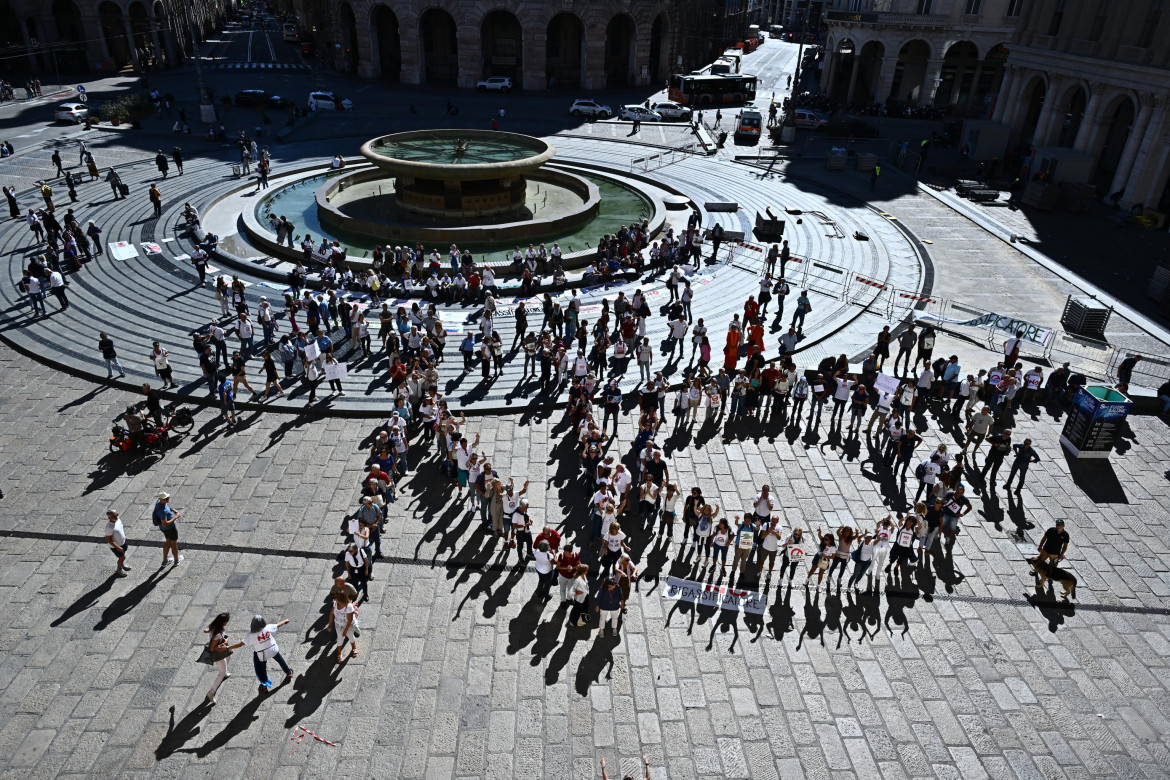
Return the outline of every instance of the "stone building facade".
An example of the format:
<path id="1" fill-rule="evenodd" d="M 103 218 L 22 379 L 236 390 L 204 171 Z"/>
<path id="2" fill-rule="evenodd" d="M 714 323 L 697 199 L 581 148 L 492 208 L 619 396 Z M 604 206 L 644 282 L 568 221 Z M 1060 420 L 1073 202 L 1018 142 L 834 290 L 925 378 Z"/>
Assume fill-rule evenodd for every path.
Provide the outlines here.
<path id="1" fill-rule="evenodd" d="M 821 73 L 821 91 L 848 106 L 893 103 L 941 107 L 956 115 L 987 116 L 991 111 L 1001 83 L 1011 41 L 1021 21 L 1022 0 L 837 0 L 826 14 L 826 54 Z"/>
<path id="2" fill-rule="evenodd" d="M 0 71 L 7 73 L 78 74 L 112 72 L 132 64 L 138 71 L 153 66 L 162 67 L 180 64 L 192 51 L 190 22 L 198 42 L 222 22 L 229 0 L 0 0 L 0 18 L 12 21 L 0 28 Z"/>
<path id="3" fill-rule="evenodd" d="M 551 2 L 528 0 L 283 0 L 317 39 L 318 51 L 335 51 L 338 67 L 362 76 L 416 84 L 435 84 L 469 87 L 489 76 L 511 76 L 516 87 L 528 90 L 600 88 L 662 84 L 674 72 L 689 70 L 707 62 L 746 29 L 748 0 L 562 0 Z"/>
<path id="4" fill-rule="evenodd" d="M 993 117 L 1010 126 L 1014 143 L 1035 148 L 1064 149 L 1100 196 L 1116 195 L 1124 207 L 1142 205 L 1165 213 L 1170 207 L 1166 186 L 1170 173 L 1170 47 L 1165 44 L 1170 31 L 1170 8 L 1161 0 L 1129 0 L 1123 2 L 1048 0 L 1028 0 L 1010 55 L 1001 96 Z"/>

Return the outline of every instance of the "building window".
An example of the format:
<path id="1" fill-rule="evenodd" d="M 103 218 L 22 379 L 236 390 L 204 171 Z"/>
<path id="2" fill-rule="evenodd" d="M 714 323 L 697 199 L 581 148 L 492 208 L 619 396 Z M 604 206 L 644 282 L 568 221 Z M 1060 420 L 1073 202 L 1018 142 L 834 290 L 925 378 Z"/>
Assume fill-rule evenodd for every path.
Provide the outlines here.
<path id="1" fill-rule="evenodd" d="M 981 0 L 966 0 L 964 14 L 969 15 L 978 15 L 980 12 Z"/>
<path id="2" fill-rule="evenodd" d="M 1098 41 L 1102 38 L 1103 31 L 1107 23 L 1109 7 L 1111 0 L 1099 0 L 1097 11 L 1093 24 L 1089 32 L 1088 39 L 1092 41 Z"/>
<path id="3" fill-rule="evenodd" d="M 1048 35 L 1054 37 L 1058 35 L 1061 27 L 1065 5 L 1065 0 L 1058 0 L 1058 1 L 1052 16 L 1049 28 Z"/>
<path id="4" fill-rule="evenodd" d="M 933 0 L 918 0 L 917 5 L 917 13 L 923 15 L 927 15 L 931 13 Z"/>
<path id="5" fill-rule="evenodd" d="M 1156 30 L 1160 23 L 1160 18 L 1163 4 L 1163 0 L 1152 0 L 1149 6 L 1144 24 L 1141 30 L 1138 45 L 1143 48 L 1148 48 L 1151 44 Z"/>
<path id="6" fill-rule="evenodd" d="M 1010 17 L 1018 17 L 1022 15 L 1022 9 L 1024 0 L 1009 0 L 1009 2 L 1006 15 Z"/>

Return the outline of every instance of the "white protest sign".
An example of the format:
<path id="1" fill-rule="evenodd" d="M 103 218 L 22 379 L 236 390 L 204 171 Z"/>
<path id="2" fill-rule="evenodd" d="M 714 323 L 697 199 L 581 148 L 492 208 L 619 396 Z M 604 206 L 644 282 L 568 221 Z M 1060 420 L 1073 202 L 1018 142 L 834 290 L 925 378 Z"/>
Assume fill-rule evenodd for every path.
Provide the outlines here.
<path id="1" fill-rule="evenodd" d="M 874 387 L 877 391 L 891 395 L 895 394 L 900 383 L 897 378 L 882 373 L 878 373 L 875 379 Z"/>
<path id="2" fill-rule="evenodd" d="M 324 367 L 325 376 L 327 380 L 339 380 L 344 379 L 347 375 L 347 364 L 338 362 L 336 363 L 326 363 Z"/>
<path id="3" fill-rule="evenodd" d="M 767 605 L 766 597 L 757 592 L 693 581 L 684 580 L 674 577 L 668 577 L 666 587 L 663 591 L 663 597 L 672 600 L 689 602 L 694 604 L 761 615 L 765 614 Z"/>
<path id="4" fill-rule="evenodd" d="M 320 351 L 316 341 L 311 341 L 306 344 L 304 350 L 306 360 L 311 361 L 316 360 L 320 355 Z"/>
<path id="5" fill-rule="evenodd" d="M 131 242 L 116 242 L 108 244 L 109 252 L 110 257 L 115 260 L 129 260 L 138 257 L 139 253 L 136 247 Z"/>

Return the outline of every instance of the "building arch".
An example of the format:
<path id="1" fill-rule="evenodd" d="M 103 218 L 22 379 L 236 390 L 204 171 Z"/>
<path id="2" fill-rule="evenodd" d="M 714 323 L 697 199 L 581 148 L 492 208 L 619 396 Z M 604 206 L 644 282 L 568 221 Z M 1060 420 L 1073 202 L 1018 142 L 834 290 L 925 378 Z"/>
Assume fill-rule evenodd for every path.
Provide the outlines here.
<path id="1" fill-rule="evenodd" d="M 915 38 L 903 42 L 899 48 L 890 95 L 892 99 L 898 102 L 917 103 L 932 50 L 930 45 L 925 39 Z"/>
<path id="2" fill-rule="evenodd" d="M 402 58 L 400 29 L 398 17 L 391 8 L 379 2 L 370 9 L 370 21 L 371 60 L 378 65 L 378 72 L 385 81 L 398 82 L 401 77 Z"/>
<path id="3" fill-rule="evenodd" d="M 664 10 L 655 16 L 651 25 L 651 34 L 649 48 L 649 71 L 652 85 L 664 81 L 672 74 L 669 40 L 670 28 L 669 18 Z"/>
<path id="4" fill-rule="evenodd" d="M 422 47 L 423 83 L 430 84 L 456 85 L 459 75 L 457 29 L 455 20 L 449 12 L 441 8 L 433 7 L 423 12 L 419 18 L 419 30 Z"/>
<path id="5" fill-rule="evenodd" d="M 1098 195 L 1105 196 L 1111 195 L 1108 190 L 1117 172 L 1122 155 L 1130 137 L 1140 106 L 1138 98 L 1127 91 L 1120 91 L 1109 99 L 1101 115 L 1101 138 L 1097 149 L 1088 150 L 1090 154 L 1097 154 L 1097 161 L 1093 176 L 1093 185 Z"/>
<path id="6" fill-rule="evenodd" d="M 604 62 L 605 86 L 609 87 L 630 85 L 636 82 L 634 70 L 637 59 L 637 32 L 636 23 L 632 16 L 627 13 L 619 13 L 612 16 L 606 27 L 605 40 L 605 58 Z"/>
<path id="7" fill-rule="evenodd" d="M 481 77 L 502 76 L 512 78 L 514 87 L 520 87 L 523 65 L 523 30 L 519 20 L 510 10 L 496 9 L 484 15 L 480 25 L 481 53 Z"/>
<path id="8" fill-rule="evenodd" d="M 579 16 L 567 11 L 556 14 L 549 20 L 546 30 L 545 71 L 549 89 L 580 89 L 583 85 L 583 79 L 586 69 L 585 25 Z"/>
<path id="9" fill-rule="evenodd" d="M 116 3 L 111 0 L 103 0 L 98 7 L 98 18 L 99 26 L 109 54 L 109 60 L 108 65 L 115 70 L 119 70 L 131 62 L 131 49 L 126 33 L 125 19 L 122 8 Z"/>

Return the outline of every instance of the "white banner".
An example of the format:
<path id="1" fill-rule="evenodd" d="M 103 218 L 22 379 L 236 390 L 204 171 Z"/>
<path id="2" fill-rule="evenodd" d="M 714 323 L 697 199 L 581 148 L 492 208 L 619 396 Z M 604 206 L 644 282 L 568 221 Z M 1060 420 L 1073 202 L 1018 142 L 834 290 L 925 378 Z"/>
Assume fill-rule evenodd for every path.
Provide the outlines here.
<path id="1" fill-rule="evenodd" d="M 320 350 L 316 340 L 307 342 L 304 348 L 305 359 L 308 361 L 315 361 L 320 355 Z"/>
<path id="2" fill-rule="evenodd" d="M 969 320 L 962 320 L 926 313 L 915 313 L 915 320 L 920 322 L 989 328 L 1013 336 L 1022 331 L 1022 339 L 1046 347 L 1055 334 L 1053 330 L 1010 316 L 990 312 Z"/>
<path id="3" fill-rule="evenodd" d="M 346 363 L 336 362 L 338 363 L 330 363 L 326 362 L 324 366 L 324 372 L 327 380 L 341 380 L 346 378 L 348 372 Z"/>
<path id="4" fill-rule="evenodd" d="M 108 244 L 109 252 L 109 256 L 115 260 L 129 260 L 139 256 L 137 248 L 131 242 L 117 242 Z"/>
<path id="5" fill-rule="evenodd" d="M 891 395 L 895 394 L 901 382 L 895 377 L 890 376 L 880 372 L 875 379 L 874 388 L 879 392 Z"/>
<path id="6" fill-rule="evenodd" d="M 662 596 L 667 599 L 691 602 L 698 605 L 745 612 L 760 615 L 765 614 L 767 605 L 766 597 L 757 592 L 680 579 L 675 577 L 668 577 Z"/>

